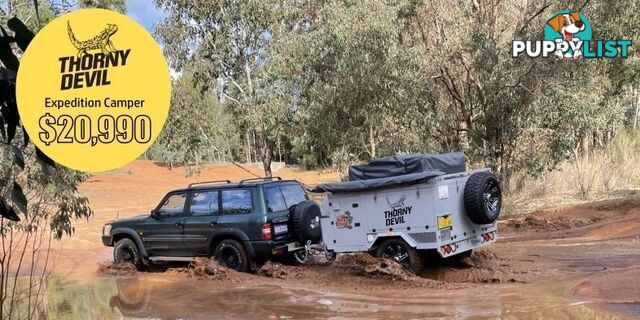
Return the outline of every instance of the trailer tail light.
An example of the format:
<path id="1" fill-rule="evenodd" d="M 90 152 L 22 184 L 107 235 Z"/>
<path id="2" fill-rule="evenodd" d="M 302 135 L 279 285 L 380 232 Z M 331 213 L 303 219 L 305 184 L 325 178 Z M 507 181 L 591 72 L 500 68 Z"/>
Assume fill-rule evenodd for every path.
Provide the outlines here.
<path id="1" fill-rule="evenodd" d="M 495 234 L 492 230 L 492 232 L 490 232 L 482 234 L 483 242 L 486 242 L 491 241 L 495 239 Z"/>
<path id="2" fill-rule="evenodd" d="M 448 254 L 452 253 L 456 251 L 458 247 L 458 244 L 446 244 L 448 245 L 441 246 L 441 250 L 443 253 L 444 254 Z"/>
<path id="3" fill-rule="evenodd" d="M 272 223 L 266 223 L 262 225 L 262 239 L 265 240 L 270 240 L 272 239 L 271 224 Z"/>

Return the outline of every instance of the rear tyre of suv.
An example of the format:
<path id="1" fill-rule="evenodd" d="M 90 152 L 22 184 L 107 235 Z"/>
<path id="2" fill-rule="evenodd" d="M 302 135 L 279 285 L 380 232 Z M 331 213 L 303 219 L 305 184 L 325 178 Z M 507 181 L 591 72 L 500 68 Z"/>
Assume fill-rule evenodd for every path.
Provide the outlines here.
<path id="1" fill-rule="evenodd" d="M 320 223 L 321 212 L 319 206 L 315 202 L 307 200 L 299 203 L 294 208 L 292 217 L 295 236 L 302 244 L 306 244 L 307 241 L 311 241 L 311 243 L 319 243 L 322 238 Z"/>
<path id="2" fill-rule="evenodd" d="M 376 256 L 389 259 L 394 260 L 403 266 L 409 269 L 415 273 L 421 272 L 424 268 L 424 266 L 422 258 L 416 249 L 411 247 L 403 240 L 399 238 L 392 238 L 386 240 L 381 243 L 376 252 Z"/>
<path id="3" fill-rule="evenodd" d="M 214 252 L 214 257 L 217 262 L 222 266 L 241 272 L 246 272 L 248 269 L 250 264 L 245 250 L 241 243 L 232 239 L 228 239 L 224 240 L 217 245 Z"/>
<path id="4" fill-rule="evenodd" d="M 142 260 L 138 249 L 135 243 L 131 239 L 127 238 L 123 238 L 116 242 L 113 253 L 114 255 L 114 262 L 119 263 L 132 263 L 139 271 L 143 266 Z"/>

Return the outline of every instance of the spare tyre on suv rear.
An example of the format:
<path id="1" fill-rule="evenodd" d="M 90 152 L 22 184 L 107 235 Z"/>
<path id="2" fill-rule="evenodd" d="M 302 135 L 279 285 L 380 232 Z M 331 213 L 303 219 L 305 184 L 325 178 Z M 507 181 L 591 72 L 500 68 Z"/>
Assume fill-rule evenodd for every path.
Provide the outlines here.
<path id="1" fill-rule="evenodd" d="M 317 243 L 321 241 L 322 237 L 320 223 L 321 212 L 319 206 L 315 202 L 307 200 L 299 203 L 293 207 L 292 217 L 294 233 L 298 241 L 299 241 L 303 244 L 307 243 L 307 241 L 311 241 L 311 243 Z"/>
<path id="2" fill-rule="evenodd" d="M 495 176 L 488 171 L 473 173 L 467 180 L 464 191 L 464 204 L 466 212 L 471 221 L 477 224 L 488 224 L 492 223 L 498 218 L 501 208 L 502 201 L 500 184 Z"/>

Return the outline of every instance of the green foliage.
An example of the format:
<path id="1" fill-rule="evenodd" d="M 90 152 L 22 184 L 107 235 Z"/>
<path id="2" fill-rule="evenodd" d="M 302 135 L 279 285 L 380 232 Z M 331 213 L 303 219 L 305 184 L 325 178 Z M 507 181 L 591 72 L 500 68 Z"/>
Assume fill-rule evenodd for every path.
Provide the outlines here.
<path id="1" fill-rule="evenodd" d="M 169 13 L 157 30 L 172 66 L 193 78 L 201 87 L 200 99 L 213 99 L 214 91 L 223 117 L 235 125 L 217 133 L 208 128 L 211 145 L 201 144 L 197 138 L 178 144 L 166 144 L 169 151 L 181 153 L 180 148 L 203 154 L 213 145 L 231 159 L 253 161 L 256 147 L 265 166 L 270 162 L 278 143 L 289 161 L 343 167 L 351 162 L 400 153 L 452 151 L 461 150 L 467 154 L 471 166 L 489 166 L 506 181 L 516 172 L 525 171 L 534 176 L 540 176 L 577 152 L 586 154 L 607 144 L 621 127 L 634 125 L 637 112 L 629 93 L 638 86 L 640 59 L 633 54 L 627 59 L 561 61 L 553 59 L 512 58 L 510 54 L 513 39 L 541 39 L 546 19 L 558 10 L 581 7 L 585 2 L 569 2 L 549 4 L 517 0 L 482 0 L 470 2 L 454 2 L 442 0 L 358 1 L 186 1 L 156 0 Z M 588 2 L 582 11 L 594 25 L 594 38 L 638 40 L 640 18 L 639 1 L 623 2 L 601 0 Z M 194 114 L 197 103 L 184 106 Z"/>
<path id="2" fill-rule="evenodd" d="M 0 235 L 4 237 L 6 232 L 13 228 L 20 231 L 30 231 L 38 228 L 47 223 L 57 238 L 73 232 L 70 220 L 78 218 L 88 218 L 92 213 L 87 199 L 78 195 L 76 186 L 86 176 L 63 168 L 57 168 L 54 162 L 34 146 L 29 144 L 28 135 L 21 126 L 16 102 L 15 79 L 19 65 L 18 59 L 13 47 L 13 43 L 24 52 L 34 35 L 20 19 L 14 17 L 7 21 L 8 28 L 14 32 L 11 36 L 3 28 L 0 40 L 0 60 L 3 65 L 0 69 L 0 132 L 2 137 L 0 145 L 0 202 L 0 216 L 15 221 L 21 220 L 17 213 L 21 213 L 25 218 L 22 222 L 2 224 Z"/>
<path id="3" fill-rule="evenodd" d="M 126 2 L 123 0 L 80 0 L 77 5 L 82 8 L 96 8 L 109 9 L 117 12 L 124 13 L 126 12 Z"/>
<path id="4" fill-rule="evenodd" d="M 277 143 L 283 136 L 283 128 L 290 123 L 293 94 L 288 79 L 283 77 L 279 64 L 273 63 L 277 56 L 271 54 L 274 45 L 282 35 L 299 28 L 301 18 L 295 13 L 301 2 L 291 1 L 232 1 L 220 0 L 203 2 L 197 1 L 184 1 L 156 0 L 157 4 L 167 12 L 167 17 L 157 27 L 157 32 L 164 45 L 165 54 L 174 69 L 192 75 L 203 87 L 203 92 L 213 91 L 217 93 L 220 105 L 234 118 L 236 126 L 235 137 L 242 137 L 245 147 L 227 151 L 227 157 L 242 153 L 250 163 L 258 148 L 267 176 L 271 175 L 270 165 Z M 199 147 L 196 143 L 183 146 L 188 149 Z M 229 131 L 234 128 L 224 128 Z"/>
<path id="5" fill-rule="evenodd" d="M 221 161 L 226 161 L 228 153 L 234 143 L 236 129 L 230 114 L 223 109 L 217 102 L 214 94 L 204 89 L 203 85 L 199 84 L 192 75 L 184 75 L 174 82 L 170 115 L 164 127 L 160 136 L 147 153 L 147 157 L 165 162 L 171 165 L 176 164 L 197 165 L 204 162 Z"/>
<path id="6" fill-rule="evenodd" d="M 314 154 L 310 153 L 312 154 L 307 154 L 303 155 L 302 164 L 306 170 L 311 170 L 315 169 L 318 165 L 317 159 Z"/>
<path id="7" fill-rule="evenodd" d="M 42 293 L 42 287 L 49 271 L 48 266 L 49 252 L 52 238 L 60 239 L 63 235 L 71 235 L 74 231 L 71 221 L 82 218 L 87 219 L 93 214 L 86 198 L 78 194 L 77 185 L 88 176 L 58 166 L 36 147 L 29 143 L 29 137 L 20 122 L 20 117 L 17 108 L 15 80 L 19 65 L 18 57 L 24 53 L 34 36 L 29 26 L 15 16 L 6 21 L 7 26 L 14 34 L 10 34 L 0 26 L 0 60 L 2 64 L 0 68 L 0 235 L 3 253 L 0 257 L 0 263 L 3 273 L 0 282 L 0 318 L 15 318 L 28 319 L 35 318 L 38 310 L 42 310 L 38 299 Z M 40 12 L 46 13 L 45 18 L 49 19 L 50 10 L 36 10 L 35 26 L 40 26 Z M 30 272 L 19 273 L 28 264 L 32 265 Z M 25 282 L 24 277 L 30 282 L 27 288 L 21 289 Z M 14 9 L 13 4 L 7 9 Z"/>

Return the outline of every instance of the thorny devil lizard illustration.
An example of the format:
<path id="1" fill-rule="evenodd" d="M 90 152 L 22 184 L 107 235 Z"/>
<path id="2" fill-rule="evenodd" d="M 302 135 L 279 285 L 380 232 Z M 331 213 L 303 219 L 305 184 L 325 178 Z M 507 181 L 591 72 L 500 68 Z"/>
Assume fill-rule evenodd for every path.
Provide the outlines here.
<path id="1" fill-rule="evenodd" d="M 79 41 L 74 34 L 69 21 L 68 21 L 67 25 L 68 35 L 73 45 L 77 48 L 78 52 L 78 57 L 88 53 L 89 50 L 100 50 L 105 54 L 116 51 L 110 38 L 114 34 L 118 31 L 117 25 L 113 24 L 107 24 L 107 27 L 94 37 L 88 40 L 84 41 Z"/>

